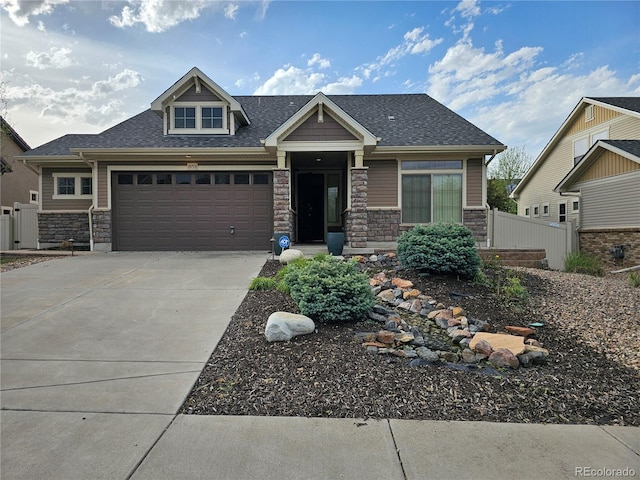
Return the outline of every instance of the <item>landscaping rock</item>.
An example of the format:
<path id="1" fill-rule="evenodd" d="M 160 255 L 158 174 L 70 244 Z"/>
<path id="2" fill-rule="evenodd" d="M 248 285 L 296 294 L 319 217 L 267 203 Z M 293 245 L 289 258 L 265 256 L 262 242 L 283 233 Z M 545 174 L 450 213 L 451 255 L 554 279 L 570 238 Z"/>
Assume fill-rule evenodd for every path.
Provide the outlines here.
<path id="1" fill-rule="evenodd" d="M 492 352 L 493 354 L 493 347 L 485 340 L 481 340 L 479 341 L 474 343 L 473 347 L 470 346 L 472 350 L 479 354 L 481 354 L 487 357 L 491 355 Z"/>
<path id="2" fill-rule="evenodd" d="M 304 254 L 300 250 L 294 249 L 286 249 L 280 254 L 279 258 L 279 262 L 284 265 L 285 265 L 299 258 L 303 258 Z"/>
<path id="3" fill-rule="evenodd" d="M 435 362 L 439 360 L 439 358 L 438 354 L 426 347 L 419 347 L 415 349 L 415 350 L 417 354 L 421 359 L 426 360 L 431 362 Z"/>
<path id="4" fill-rule="evenodd" d="M 497 348 L 489 357 L 489 361 L 493 366 L 498 367 L 508 367 L 513 369 L 517 369 L 520 364 L 518 358 L 512 351 L 507 348 Z"/>
<path id="5" fill-rule="evenodd" d="M 265 336 L 268 342 L 283 341 L 290 341 L 294 336 L 309 334 L 315 332 L 315 323 L 307 316 L 285 312 L 278 311 L 271 314 L 267 321 L 265 329 Z"/>
<path id="6" fill-rule="evenodd" d="M 384 330 L 382 330 L 377 333 L 377 340 L 382 343 L 390 345 L 394 343 L 395 339 L 395 333 L 390 331 Z"/>
<path id="7" fill-rule="evenodd" d="M 537 332 L 532 328 L 525 327 L 511 326 L 505 326 L 505 330 L 506 330 L 511 333 L 525 337 L 535 334 Z"/>
<path id="8" fill-rule="evenodd" d="M 475 345 L 482 340 L 487 341 L 495 351 L 501 348 L 507 348 L 515 355 L 519 355 L 525 351 L 524 339 L 523 337 L 505 334 L 494 334 L 482 332 L 477 332 L 470 344 L 470 348 L 475 351 Z"/>

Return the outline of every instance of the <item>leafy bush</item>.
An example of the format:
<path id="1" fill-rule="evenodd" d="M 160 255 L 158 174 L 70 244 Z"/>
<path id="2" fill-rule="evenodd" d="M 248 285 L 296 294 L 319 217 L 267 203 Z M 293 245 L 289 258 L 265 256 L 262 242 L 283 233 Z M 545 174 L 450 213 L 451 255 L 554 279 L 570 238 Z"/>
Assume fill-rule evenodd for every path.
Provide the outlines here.
<path id="1" fill-rule="evenodd" d="M 604 268 L 601 260 L 597 257 L 580 252 L 571 252 L 565 257 L 564 264 L 564 268 L 566 272 L 588 274 L 594 276 L 604 276 Z"/>
<path id="2" fill-rule="evenodd" d="M 521 302 L 526 301 L 529 297 L 528 291 L 526 289 L 521 283 L 519 278 L 516 276 L 507 276 L 505 284 L 501 286 L 501 294 L 505 301 L 509 302 L 513 301 L 517 302 Z"/>
<path id="3" fill-rule="evenodd" d="M 319 322 L 341 322 L 352 321 L 366 318 L 373 305 L 373 297 L 368 278 L 365 274 L 358 272 L 355 262 L 345 262 L 324 258 L 314 258 L 312 261 L 298 264 L 292 263 L 285 276 L 285 281 L 290 289 L 291 296 L 300 309 L 301 313 Z"/>
<path id="4" fill-rule="evenodd" d="M 427 225 L 418 225 L 411 230 L 402 234 L 398 241 L 398 260 L 407 267 L 435 274 L 456 275 L 467 277 L 473 277 L 480 266 L 480 260 L 472 233 L 467 227 L 457 224 L 439 223 Z"/>

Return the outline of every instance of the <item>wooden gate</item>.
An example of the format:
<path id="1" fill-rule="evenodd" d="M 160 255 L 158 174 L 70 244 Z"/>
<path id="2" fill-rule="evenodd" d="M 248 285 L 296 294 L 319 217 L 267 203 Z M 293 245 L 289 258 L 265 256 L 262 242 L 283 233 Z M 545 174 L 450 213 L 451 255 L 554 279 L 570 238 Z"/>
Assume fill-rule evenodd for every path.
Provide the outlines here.
<path id="1" fill-rule="evenodd" d="M 38 246 L 38 223 L 37 214 L 38 206 L 30 204 L 22 204 L 16 202 L 14 205 L 14 249 L 36 249 Z"/>

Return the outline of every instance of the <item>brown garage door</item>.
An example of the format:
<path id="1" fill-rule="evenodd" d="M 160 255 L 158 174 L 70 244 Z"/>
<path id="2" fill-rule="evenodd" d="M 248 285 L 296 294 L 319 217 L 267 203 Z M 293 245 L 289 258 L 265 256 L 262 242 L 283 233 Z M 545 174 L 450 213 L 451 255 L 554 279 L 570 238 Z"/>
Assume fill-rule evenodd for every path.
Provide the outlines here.
<path id="1" fill-rule="evenodd" d="M 230 172 L 144 172 L 136 173 L 114 172 L 112 179 L 113 200 L 112 204 L 114 245 L 115 250 L 149 251 L 162 250 L 269 250 L 272 231 L 272 195 L 271 174 L 267 172 L 236 173 Z"/>

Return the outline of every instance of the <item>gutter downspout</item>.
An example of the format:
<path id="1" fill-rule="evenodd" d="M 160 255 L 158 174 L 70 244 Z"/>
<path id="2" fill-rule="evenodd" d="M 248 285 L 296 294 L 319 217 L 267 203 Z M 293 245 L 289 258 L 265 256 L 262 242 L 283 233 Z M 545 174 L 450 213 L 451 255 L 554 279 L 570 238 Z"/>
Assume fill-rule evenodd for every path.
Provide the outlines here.
<path id="1" fill-rule="evenodd" d="M 97 188 L 95 193 L 92 196 L 92 203 L 87 211 L 88 215 L 89 228 L 90 244 L 90 251 L 93 252 L 94 250 L 93 224 L 92 213 L 95 207 L 95 197 L 97 194 Z M 92 185 L 94 181 L 95 166 L 95 162 L 91 163 L 85 158 L 82 152 L 77 153 L 83 161 L 91 168 L 92 172 Z"/>
<path id="2" fill-rule="evenodd" d="M 493 213 L 485 200 L 484 206 L 486 212 L 487 226 L 487 230 L 486 247 L 491 249 L 493 241 L 493 222 L 494 221 L 493 216 L 490 223 L 489 218 Z M 487 191 L 488 187 L 487 182 L 487 165 L 496 157 L 497 153 L 497 149 L 494 149 L 492 155 L 489 160 L 484 163 L 483 170 L 484 170 L 483 183 L 484 198 L 486 199 Z"/>

